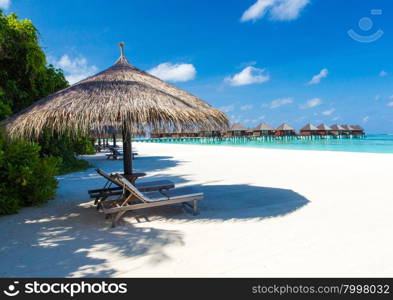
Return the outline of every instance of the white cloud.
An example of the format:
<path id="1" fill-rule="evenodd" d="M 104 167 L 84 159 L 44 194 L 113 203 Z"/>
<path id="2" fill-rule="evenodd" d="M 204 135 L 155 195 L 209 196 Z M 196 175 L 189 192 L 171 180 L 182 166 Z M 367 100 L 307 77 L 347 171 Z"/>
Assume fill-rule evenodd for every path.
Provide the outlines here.
<path id="1" fill-rule="evenodd" d="M 328 116 L 332 115 L 335 111 L 335 110 L 333 107 L 332 109 L 326 110 L 322 112 L 323 115 Z"/>
<path id="2" fill-rule="evenodd" d="M 12 0 L 0 0 L 0 9 L 8 9 L 10 7 L 11 1 Z"/>
<path id="3" fill-rule="evenodd" d="M 260 121 L 261 120 L 263 120 L 267 117 L 264 115 L 261 116 L 256 119 Z"/>
<path id="4" fill-rule="evenodd" d="M 276 20 L 285 21 L 297 19 L 305 6 L 309 4 L 310 0 L 259 0 L 248 8 L 243 14 L 241 18 L 241 22 L 251 21 L 255 21 L 265 16 L 269 12 L 271 20 Z"/>
<path id="5" fill-rule="evenodd" d="M 264 16 L 266 12 L 276 1 L 277 0 L 258 0 L 258 1 L 248 8 L 243 14 L 240 21 L 244 22 L 252 20 L 254 21 Z"/>
<path id="6" fill-rule="evenodd" d="M 388 74 L 386 71 L 382 70 L 379 74 L 380 77 L 386 77 Z"/>
<path id="7" fill-rule="evenodd" d="M 240 110 L 244 111 L 249 110 L 253 108 L 253 105 L 249 104 L 247 104 L 242 106 L 241 105 Z"/>
<path id="8" fill-rule="evenodd" d="M 52 64 L 57 68 L 61 68 L 64 72 L 66 78 L 70 84 L 73 84 L 92 75 L 96 73 L 98 69 L 95 65 L 88 65 L 87 59 L 82 56 L 76 57 L 77 58 L 72 58 L 65 54 L 58 60 L 52 57 L 48 57 L 48 61 Z"/>
<path id="9" fill-rule="evenodd" d="M 166 63 L 162 63 L 151 69 L 147 72 L 161 79 L 176 82 L 183 82 L 195 79 L 196 69 L 192 64 L 180 63 L 173 64 L 169 62 L 164 62 Z"/>
<path id="10" fill-rule="evenodd" d="M 321 70 L 319 74 L 313 76 L 311 80 L 307 83 L 310 85 L 312 85 L 320 83 L 321 79 L 325 78 L 327 77 L 329 73 L 328 69 L 325 68 Z"/>
<path id="11" fill-rule="evenodd" d="M 319 98 L 314 98 L 307 101 L 307 102 L 301 105 L 300 104 L 300 108 L 304 109 L 313 108 L 322 104 L 322 100 Z"/>
<path id="12" fill-rule="evenodd" d="M 369 116 L 366 116 L 362 119 L 363 123 L 367 123 L 369 120 Z"/>
<path id="13" fill-rule="evenodd" d="M 331 120 L 336 121 L 342 119 L 339 117 L 335 117 Z"/>
<path id="14" fill-rule="evenodd" d="M 255 67 L 249 66 L 245 68 L 240 72 L 232 76 L 227 77 L 223 80 L 233 86 L 240 86 L 254 84 L 263 83 L 269 80 L 270 76 L 264 72 L 267 70 L 257 68 Z"/>
<path id="15" fill-rule="evenodd" d="M 224 106 L 219 108 L 219 110 L 220 110 L 225 113 L 226 113 L 230 112 L 234 110 L 234 105 L 232 104 L 233 105 Z"/>
<path id="16" fill-rule="evenodd" d="M 388 98 L 391 100 L 393 100 L 393 95 L 392 95 Z"/>
<path id="17" fill-rule="evenodd" d="M 285 105 L 292 104 L 294 102 L 292 98 L 282 98 L 274 100 L 271 103 L 267 104 L 263 104 L 262 107 L 270 107 L 268 108 L 272 109 L 278 108 Z"/>
<path id="18" fill-rule="evenodd" d="M 309 2 L 309 0 L 285 0 L 281 1 L 278 1 L 279 4 L 274 6 L 271 11 L 272 18 L 276 20 L 293 20 L 298 18 L 302 10 Z"/>
<path id="19" fill-rule="evenodd" d="M 392 101 L 388 103 L 387 106 L 393 107 L 393 101 Z"/>

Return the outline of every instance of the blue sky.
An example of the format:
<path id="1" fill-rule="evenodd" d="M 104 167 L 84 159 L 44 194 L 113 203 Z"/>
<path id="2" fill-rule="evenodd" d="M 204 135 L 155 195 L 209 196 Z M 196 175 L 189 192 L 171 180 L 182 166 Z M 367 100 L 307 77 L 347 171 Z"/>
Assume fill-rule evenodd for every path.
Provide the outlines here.
<path id="1" fill-rule="evenodd" d="M 76 81 L 112 65 L 119 55 L 118 42 L 124 40 L 126 55 L 131 63 L 141 69 L 146 70 L 198 96 L 216 107 L 223 109 L 232 121 L 239 121 L 248 126 L 254 126 L 262 120 L 276 126 L 285 121 L 297 128 L 310 121 L 316 125 L 322 122 L 329 124 L 338 123 L 360 124 L 370 133 L 393 133 L 393 24 L 392 20 L 393 4 L 392 0 L 215 0 L 177 0 L 136 0 L 130 1 L 78 0 L 0 0 L 0 7 L 4 7 L 6 13 L 15 12 L 22 18 L 31 18 L 41 34 L 41 42 L 50 62 L 63 68 L 71 81 Z M 361 42 L 357 36 L 350 37 L 348 32 L 351 28 L 355 34 L 360 35 L 369 42 Z"/>

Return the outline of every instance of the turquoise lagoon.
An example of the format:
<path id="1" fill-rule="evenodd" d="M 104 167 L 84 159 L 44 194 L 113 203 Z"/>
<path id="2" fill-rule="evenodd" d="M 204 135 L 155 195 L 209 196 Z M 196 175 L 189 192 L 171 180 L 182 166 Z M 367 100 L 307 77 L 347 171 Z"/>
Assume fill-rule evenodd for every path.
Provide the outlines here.
<path id="1" fill-rule="evenodd" d="M 334 151 L 377 153 L 393 153 L 393 135 L 382 134 L 380 135 L 366 135 L 365 138 L 341 139 L 323 139 L 307 140 L 297 139 L 277 140 L 265 141 L 257 140 L 237 139 L 217 140 L 201 138 L 199 139 L 177 139 L 165 140 L 163 139 L 159 141 L 155 139 L 139 139 L 136 141 L 143 142 L 168 143 L 175 144 L 189 144 L 212 145 L 220 145 L 242 147 L 256 147 L 276 149 L 301 150 Z"/>

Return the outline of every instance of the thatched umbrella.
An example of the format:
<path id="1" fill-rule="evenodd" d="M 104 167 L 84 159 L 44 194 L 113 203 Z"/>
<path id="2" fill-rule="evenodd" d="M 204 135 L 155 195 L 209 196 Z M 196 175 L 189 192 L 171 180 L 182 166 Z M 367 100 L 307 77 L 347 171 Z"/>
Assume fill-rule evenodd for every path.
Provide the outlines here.
<path id="1" fill-rule="evenodd" d="M 78 135 L 83 134 L 88 135 L 92 128 L 99 128 L 104 132 L 107 125 L 121 127 L 124 147 L 124 175 L 132 175 L 132 158 L 131 139 L 132 133 L 142 130 L 148 131 L 160 129 L 197 128 L 204 126 L 215 127 L 228 127 L 228 120 L 224 113 L 214 108 L 202 100 L 131 65 L 124 55 L 124 43 L 120 43 L 121 55 L 113 66 L 93 76 L 87 78 L 69 87 L 44 98 L 14 116 L 6 122 L 6 130 L 11 137 L 38 138 L 44 128 L 61 133 L 66 132 Z"/>

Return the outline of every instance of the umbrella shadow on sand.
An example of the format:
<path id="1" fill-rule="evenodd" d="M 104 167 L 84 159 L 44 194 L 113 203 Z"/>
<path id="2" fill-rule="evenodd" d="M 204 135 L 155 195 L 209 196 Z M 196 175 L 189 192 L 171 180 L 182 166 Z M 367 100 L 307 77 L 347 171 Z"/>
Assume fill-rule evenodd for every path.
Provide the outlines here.
<path id="1" fill-rule="evenodd" d="M 202 221 L 202 222 L 253 219 L 262 219 L 277 217 L 283 217 L 296 211 L 309 203 L 308 199 L 292 190 L 286 189 L 256 186 L 244 184 L 236 184 L 234 185 L 205 185 L 195 186 L 196 191 L 204 193 L 204 198 L 199 201 L 199 215 L 193 216 L 183 205 L 171 205 L 131 212 L 125 215 L 123 225 L 127 222 L 143 222 L 161 219 L 192 221 Z"/>

